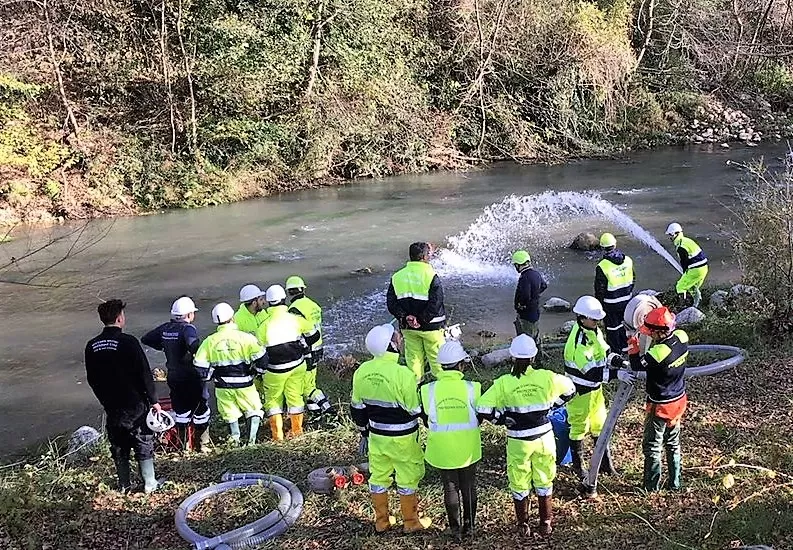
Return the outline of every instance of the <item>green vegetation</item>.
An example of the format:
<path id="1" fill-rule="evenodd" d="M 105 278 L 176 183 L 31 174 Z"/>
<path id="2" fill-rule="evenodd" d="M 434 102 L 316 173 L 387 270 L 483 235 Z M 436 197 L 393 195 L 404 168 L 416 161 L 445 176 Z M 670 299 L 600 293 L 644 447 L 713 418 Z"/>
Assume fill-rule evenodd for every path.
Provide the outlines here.
<path id="1" fill-rule="evenodd" d="M 464 166 L 496 159 L 541 160 L 606 153 L 624 146 L 669 142 L 673 123 L 693 118 L 714 89 L 725 101 L 747 94 L 750 109 L 757 94 L 784 111 L 791 102 L 790 55 L 779 46 L 793 39 L 784 5 L 728 5 L 707 0 L 679 1 L 481 0 L 243 0 L 233 3 L 180 0 L 85 2 L 20 0 L 0 7 L 0 30 L 12 39 L 0 45 L 0 197 L 1 223 L 50 215 L 75 217 L 208 205 L 343 179 Z"/>

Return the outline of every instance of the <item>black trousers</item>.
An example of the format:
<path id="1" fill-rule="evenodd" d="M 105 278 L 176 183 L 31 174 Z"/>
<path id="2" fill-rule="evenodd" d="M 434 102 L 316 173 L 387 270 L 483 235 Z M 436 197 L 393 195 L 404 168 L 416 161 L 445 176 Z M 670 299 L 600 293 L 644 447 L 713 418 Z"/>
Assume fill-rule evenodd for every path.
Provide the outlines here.
<path id="1" fill-rule="evenodd" d="M 139 422 L 131 428 L 127 428 L 119 425 L 108 424 L 106 429 L 110 446 L 111 455 L 114 460 L 120 459 L 125 461 L 129 461 L 130 451 L 133 451 L 135 459 L 139 461 L 154 458 L 154 437 L 152 433 L 145 424 L 145 416 L 143 422 Z"/>
<path id="2" fill-rule="evenodd" d="M 613 353 L 622 353 L 627 347 L 627 336 L 623 322 L 624 312 L 628 302 L 622 302 L 615 304 L 604 304 L 604 308 L 606 315 L 604 322 L 606 330 L 606 340 Z"/>
<path id="3" fill-rule="evenodd" d="M 450 470 L 441 470 L 441 475 L 444 491 L 444 501 L 449 522 L 449 527 L 455 531 L 461 527 L 461 503 L 462 505 L 462 524 L 465 529 L 471 529 L 474 524 L 477 505 L 476 476 L 476 462 L 468 467 Z"/>

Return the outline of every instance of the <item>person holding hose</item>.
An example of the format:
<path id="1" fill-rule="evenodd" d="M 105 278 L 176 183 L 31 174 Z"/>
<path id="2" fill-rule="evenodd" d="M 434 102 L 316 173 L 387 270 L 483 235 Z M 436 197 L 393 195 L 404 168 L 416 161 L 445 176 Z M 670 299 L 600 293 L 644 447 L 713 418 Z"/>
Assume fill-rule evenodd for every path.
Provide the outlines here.
<path id="1" fill-rule="evenodd" d="M 676 292 L 685 299 L 688 292 L 692 294 L 694 307 L 698 307 L 701 300 L 701 288 L 708 274 L 708 259 L 701 247 L 692 239 L 684 235 L 680 224 L 673 222 L 667 227 L 666 234 L 675 246 L 683 273 L 676 285 Z"/>
<path id="2" fill-rule="evenodd" d="M 646 413 L 642 446 L 644 457 L 643 488 L 649 492 L 660 490 L 661 475 L 661 451 L 665 450 L 668 474 L 665 488 L 669 490 L 680 490 L 682 486 L 681 475 L 682 470 L 680 444 L 681 422 L 687 406 L 686 384 L 684 378 L 688 353 L 689 337 L 685 331 L 675 328 L 675 316 L 665 307 L 660 307 L 648 312 L 640 331 L 652 339 L 652 345 L 645 354 L 640 354 L 637 348 L 630 356 L 631 367 L 637 371 L 646 371 Z"/>
<path id="3" fill-rule="evenodd" d="M 365 339 L 366 348 L 373 355 L 372 359 L 361 364 L 353 375 L 350 414 L 362 436 L 362 450 L 368 449 L 370 474 L 369 483 L 371 498 L 375 512 L 375 530 L 383 533 L 395 524 L 394 518 L 390 516 L 388 490 L 395 479 L 397 485 L 405 532 L 414 532 L 428 528 L 432 521 L 418 516 L 417 486 L 425 474 L 424 458 L 419 441 L 419 419 L 421 410 L 415 375 L 398 362 L 402 340 L 400 333 L 390 323 L 371 328 Z"/>
<path id="4" fill-rule="evenodd" d="M 263 381 L 264 391 L 264 404 L 270 425 L 272 437 L 276 442 L 284 439 L 283 424 L 284 411 L 289 415 L 290 423 L 289 437 L 302 436 L 305 405 L 303 398 L 303 391 L 307 362 L 311 360 L 310 350 L 313 343 L 319 339 L 319 334 L 311 323 L 303 317 L 290 313 L 286 304 L 286 291 L 279 285 L 271 285 L 266 292 L 266 299 L 269 305 L 268 316 L 255 332 L 260 344 L 266 348 L 268 359 Z"/>
<path id="5" fill-rule="evenodd" d="M 265 351 L 254 336 L 239 330 L 233 322 L 234 310 L 228 303 L 219 303 L 211 311 L 213 321 L 218 325 L 216 332 L 208 336 L 201 344 L 195 354 L 193 364 L 204 380 L 214 380 L 215 394 L 218 412 L 223 420 L 229 425 L 230 439 L 239 444 L 241 436 L 239 421 L 243 416 L 249 420 L 248 444 L 254 444 L 263 415 L 262 406 L 259 394 L 254 385 L 254 375 L 263 372 L 263 364 L 266 363 Z"/>
<path id="6" fill-rule="evenodd" d="M 604 307 L 605 315 L 606 340 L 612 350 L 621 353 L 627 350 L 627 339 L 623 321 L 625 308 L 633 293 L 635 276 L 632 259 L 617 248 L 617 241 L 612 233 L 604 233 L 600 239 L 600 246 L 604 253 L 603 258 L 598 264 L 595 271 L 594 294 Z"/>
<path id="7" fill-rule="evenodd" d="M 286 281 L 286 289 L 290 302 L 288 312 L 300 316 L 312 323 L 317 333 L 316 339 L 311 346 L 311 359 L 307 366 L 307 370 L 304 380 L 303 394 L 308 410 L 320 414 L 335 414 L 335 410 L 322 390 L 317 387 L 316 382 L 318 365 L 322 362 L 324 355 L 322 335 L 322 309 L 318 304 L 306 295 L 306 284 L 300 276 L 291 276 Z"/>
<path id="8" fill-rule="evenodd" d="M 626 363 L 619 354 L 611 352 L 597 323 L 607 316 L 600 302 L 593 296 L 582 296 L 575 303 L 573 311 L 578 317 L 566 342 L 564 349 L 565 375 L 575 384 L 577 394 L 567 405 L 570 443 L 574 472 L 581 480 L 585 479 L 587 466 L 583 456 L 584 438 L 590 433 L 596 443 L 606 419 L 607 411 L 602 388 L 602 384 L 616 378 L 632 381 L 632 375 L 629 370 L 625 370 Z M 607 447 L 599 471 L 608 474 L 616 474 L 609 447 Z"/>
<path id="9" fill-rule="evenodd" d="M 440 470 L 444 491 L 444 500 L 450 531 L 454 534 L 473 535 L 477 503 L 476 478 L 476 467 L 482 456 L 480 429 L 476 411 L 476 403 L 481 395 L 481 383 L 464 380 L 463 369 L 472 361 L 458 340 L 449 340 L 439 348 L 438 361 L 442 369 L 437 375 L 437 380 L 420 386 L 422 413 L 428 431 L 424 458 L 428 464 Z"/>
<path id="10" fill-rule="evenodd" d="M 444 297 L 440 280 L 429 262 L 431 253 L 430 244 L 423 242 L 414 242 L 409 249 L 409 260 L 404 268 L 393 274 L 387 293 L 387 309 L 399 322 L 404 336 L 405 358 L 407 365 L 414 373 L 418 381 L 424 376 L 425 363 L 429 363 L 431 371 L 434 375 L 440 371 L 437 359 L 438 350 L 445 341 L 443 329 L 445 325 L 446 317 L 443 301 Z"/>
<path id="11" fill-rule="evenodd" d="M 519 274 L 519 278 L 514 297 L 514 305 L 517 315 L 515 323 L 516 334 L 526 334 L 534 339 L 538 346 L 538 358 L 542 358 L 542 350 L 539 335 L 539 323 L 540 315 L 539 300 L 540 296 L 547 288 L 547 283 L 541 274 L 532 267 L 530 254 L 524 250 L 517 250 L 512 256 L 512 263 Z"/>
<path id="12" fill-rule="evenodd" d="M 534 340 L 523 333 L 512 340 L 509 350 L 514 362 L 511 372 L 498 378 L 477 402 L 477 412 L 481 418 L 507 427 L 507 472 L 514 505 L 518 533 L 526 537 L 530 532 L 528 513 L 532 488 L 537 495 L 539 508 L 539 533 L 545 536 L 552 532 L 553 511 L 552 502 L 553 482 L 556 475 L 556 446 L 552 426 L 547 416 L 550 409 L 563 404 L 575 395 L 575 385 L 566 377 L 548 370 L 531 368 L 538 351 Z"/>
<path id="13" fill-rule="evenodd" d="M 208 424 L 210 419 L 209 396 L 206 384 L 193 366 L 193 358 L 200 344 L 198 333 L 193 323 L 197 309 L 191 298 L 184 296 L 177 299 L 171 306 L 171 320 L 158 326 L 141 338 L 143 344 L 166 354 L 167 380 L 180 444 L 184 450 L 190 450 L 201 451 L 203 447 L 209 443 Z M 193 425 L 193 440 L 191 443 L 188 431 L 191 421 Z"/>

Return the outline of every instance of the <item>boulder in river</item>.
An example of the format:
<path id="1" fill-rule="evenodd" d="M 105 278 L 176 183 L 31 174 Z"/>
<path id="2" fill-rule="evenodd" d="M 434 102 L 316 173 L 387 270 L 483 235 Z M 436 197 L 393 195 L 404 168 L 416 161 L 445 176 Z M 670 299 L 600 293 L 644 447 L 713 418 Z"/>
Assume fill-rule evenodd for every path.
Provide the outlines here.
<path id="1" fill-rule="evenodd" d="M 559 333 L 563 335 L 567 335 L 571 333 L 574 326 L 575 326 L 576 322 L 575 320 L 569 320 L 564 323 L 559 329 Z"/>
<path id="2" fill-rule="evenodd" d="M 728 291 L 722 290 L 717 290 L 710 296 L 709 301 L 709 306 L 714 309 L 722 309 L 726 307 L 726 301 L 729 295 Z"/>
<path id="3" fill-rule="evenodd" d="M 482 356 L 481 360 L 484 366 L 489 367 L 494 367 L 511 359 L 510 353 L 508 348 L 503 348 L 494 350 Z"/>
<path id="4" fill-rule="evenodd" d="M 543 309 L 549 312 L 568 312 L 571 310 L 571 306 L 570 302 L 558 297 L 552 297 L 543 305 Z"/>
<path id="5" fill-rule="evenodd" d="M 583 232 L 576 236 L 570 246 L 568 247 L 575 250 L 590 251 L 599 249 L 599 240 L 592 232 Z"/>
<path id="6" fill-rule="evenodd" d="M 374 270 L 370 267 L 366 266 L 361 268 L 356 269 L 351 272 L 353 274 L 372 274 Z"/>
<path id="7" fill-rule="evenodd" d="M 680 312 L 676 316 L 676 326 L 682 326 L 695 324 L 704 320 L 706 316 L 702 311 L 694 307 L 689 307 Z"/>

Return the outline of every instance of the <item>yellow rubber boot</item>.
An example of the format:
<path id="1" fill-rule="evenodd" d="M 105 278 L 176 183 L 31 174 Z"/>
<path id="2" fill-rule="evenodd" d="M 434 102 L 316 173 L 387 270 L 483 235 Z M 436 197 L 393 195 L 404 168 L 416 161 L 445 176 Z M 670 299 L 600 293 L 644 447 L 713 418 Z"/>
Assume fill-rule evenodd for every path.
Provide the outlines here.
<path id="1" fill-rule="evenodd" d="M 284 441 L 283 422 L 283 416 L 280 414 L 276 414 L 269 417 L 269 423 L 273 441 Z"/>
<path id="2" fill-rule="evenodd" d="M 291 437 L 297 437 L 303 435 L 303 427 L 304 413 L 294 414 L 290 415 L 290 423 L 291 423 L 289 435 Z"/>
<path id="3" fill-rule="evenodd" d="M 388 493 L 371 493 L 371 498 L 375 512 L 375 528 L 378 533 L 381 533 L 386 531 L 395 525 L 396 521 L 394 516 L 389 515 L 389 498 Z"/>
<path id="4" fill-rule="evenodd" d="M 427 529 L 431 524 L 431 520 L 428 518 L 419 518 L 417 506 L 417 496 L 415 493 L 410 495 L 399 495 L 404 524 L 404 531 L 409 533 Z"/>

